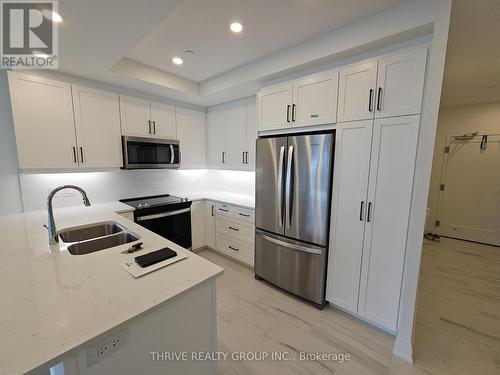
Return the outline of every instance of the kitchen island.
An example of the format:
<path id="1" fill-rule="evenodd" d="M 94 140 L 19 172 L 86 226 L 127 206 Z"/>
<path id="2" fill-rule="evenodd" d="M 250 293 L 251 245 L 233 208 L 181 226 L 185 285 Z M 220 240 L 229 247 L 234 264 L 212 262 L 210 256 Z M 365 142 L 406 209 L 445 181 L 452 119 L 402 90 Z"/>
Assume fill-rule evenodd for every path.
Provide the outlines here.
<path id="1" fill-rule="evenodd" d="M 0 263 L 0 294 L 3 300 L 0 306 L 0 374 L 48 374 L 51 367 L 58 364 L 58 371 L 67 375 L 80 374 L 149 374 L 172 373 L 207 374 L 216 373 L 216 362 L 206 361 L 178 360 L 155 360 L 153 352 L 182 352 L 215 351 L 217 347 L 216 326 L 216 298 L 215 279 L 223 273 L 223 269 L 128 220 L 119 214 L 133 209 L 117 202 L 107 204 L 55 209 L 55 220 L 58 229 L 105 221 L 116 221 L 141 237 L 145 249 L 136 254 L 121 254 L 131 243 L 84 255 L 73 255 L 57 246 L 49 247 L 46 229 L 42 226 L 47 223 L 46 211 L 0 216 L 0 252 L 2 259 Z M 136 279 L 123 269 L 120 264 L 137 256 L 167 246 L 188 258 Z M 99 354 L 99 349 L 109 351 L 109 345 L 116 345 L 118 349 L 110 354 Z"/>

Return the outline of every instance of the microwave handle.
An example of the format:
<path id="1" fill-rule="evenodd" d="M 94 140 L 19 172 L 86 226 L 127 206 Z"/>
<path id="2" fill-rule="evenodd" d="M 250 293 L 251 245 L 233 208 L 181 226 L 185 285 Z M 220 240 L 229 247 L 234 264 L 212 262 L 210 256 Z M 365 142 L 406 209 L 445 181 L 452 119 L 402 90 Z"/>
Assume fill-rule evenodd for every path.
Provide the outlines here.
<path id="1" fill-rule="evenodd" d="M 170 160 L 170 164 L 174 164 L 174 148 L 172 144 L 168 145 L 170 146 L 170 153 L 171 157 Z"/>

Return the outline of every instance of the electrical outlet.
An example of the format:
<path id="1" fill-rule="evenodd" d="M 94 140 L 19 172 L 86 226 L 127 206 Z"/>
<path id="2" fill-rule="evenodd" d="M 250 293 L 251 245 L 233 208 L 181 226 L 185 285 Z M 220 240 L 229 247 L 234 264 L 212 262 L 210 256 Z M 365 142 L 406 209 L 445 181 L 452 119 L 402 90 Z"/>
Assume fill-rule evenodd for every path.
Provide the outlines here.
<path id="1" fill-rule="evenodd" d="M 109 337 L 105 340 L 91 348 L 87 349 L 87 363 L 89 367 L 92 366 L 122 348 L 128 341 L 128 331 L 123 331 L 111 337 Z"/>

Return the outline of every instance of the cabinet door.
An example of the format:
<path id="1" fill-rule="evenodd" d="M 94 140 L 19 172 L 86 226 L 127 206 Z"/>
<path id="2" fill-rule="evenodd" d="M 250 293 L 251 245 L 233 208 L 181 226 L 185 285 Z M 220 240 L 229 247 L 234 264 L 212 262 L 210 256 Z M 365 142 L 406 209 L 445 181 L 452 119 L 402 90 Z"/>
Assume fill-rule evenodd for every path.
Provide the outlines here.
<path id="1" fill-rule="evenodd" d="M 205 201 L 205 238 L 206 246 L 215 249 L 216 247 L 216 229 L 215 202 L 211 201 Z"/>
<path id="2" fill-rule="evenodd" d="M 78 168 L 78 163 L 76 159 L 76 144 L 71 92 L 71 85 L 62 82 L 39 78 L 17 73 L 8 72 L 14 124 L 20 169 L 35 168 Z"/>
<path id="3" fill-rule="evenodd" d="M 176 133 L 175 118 L 175 107 L 170 105 L 160 103 L 150 102 L 151 111 L 152 131 L 152 137 L 157 138 L 169 139 L 173 140 L 177 139 Z"/>
<path id="4" fill-rule="evenodd" d="M 120 116 L 118 95 L 111 93 L 78 86 L 72 86 L 74 106 L 76 131 L 80 166 L 88 168 L 116 168 L 122 166 L 121 136 L 120 125 Z"/>
<path id="5" fill-rule="evenodd" d="M 419 116 L 400 117 L 375 120 L 373 136 L 368 195 L 368 204 L 363 253 L 358 314 L 391 330 L 396 330 L 397 324 L 408 224 L 419 124 Z"/>
<path id="6" fill-rule="evenodd" d="M 225 111 L 216 111 L 207 113 L 207 137 L 208 159 L 208 163 L 210 167 L 220 167 L 224 165 L 223 160 L 225 159 L 226 131 L 226 116 Z"/>
<path id="7" fill-rule="evenodd" d="M 258 130 L 262 131 L 287 128 L 291 126 L 292 83 L 286 83 L 262 89 L 259 95 L 259 117 Z"/>
<path id="8" fill-rule="evenodd" d="M 256 105 L 252 104 L 253 105 L 247 105 L 247 110 L 246 133 L 246 152 L 247 152 L 245 160 L 248 169 L 255 170 L 255 154 L 256 148 L 257 130 L 256 109 Z"/>
<path id="9" fill-rule="evenodd" d="M 415 114 L 419 114 L 421 110 L 425 73 L 427 54 L 427 48 L 426 48 L 386 56 L 379 59 L 377 98 L 376 117 L 386 117 Z"/>
<path id="10" fill-rule="evenodd" d="M 294 82 L 293 89 L 292 126 L 301 126 L 335 123 L 337 111 L 338 77 L 339 71 L 335 70 L 316 74 Z"/>
<path id="11" fill-rule="evenodd" d="M 193 201 L 191 207 L 191 216 L 192 238 L 192 249 L 195 250 L 204 246 L 205 246 L 205 205 L 204 201 Z"/>
<path id="12" fill-rule="evenodd" d="M 245 165 L 246 149 L 246 105 L 244 105 L 231 108 L 226 111 L 226 149 L 227 153 L 225 163 L 230 167 L 237 169 L 241 169 Z"/>
<path id="13" fill-rule="evenodd" d="M 205 149 L 205 113 L 197 111 L 177 107 L 176 112 L 177 134 L 179 138 L 181 155 L 181 166 L 197 168 L 205 166 L 206 162 Z"/>
<path id="14" fill-rule="evenodd" d="M 357 313 L 364 229 L 367 204 L 366 200 L 367 196 L 373 119 L 348 123 L 338 124 L 336 132 L 336 142 L 330 236 L 326 297 L 328 301 L 349 311 Z"/>
<path id="15" fill-rule="evenodd" d="M 148 101 L 137 98 L 124 96 L 120 96 L 120 104 L 121 118 L 122 134 L 127 136 L 150 137 L 152 132 L 151 129 L 150 118 L 151 120 L 150 111 L 150 105 Z"/>
<path id="16" fill-rule="evenodd" d="M 370 119 L 374 117 L 375 107 L 375 93 L 377 74 L 377 59 L 355 64 L 340 69 L 339 85 L 338 110 L 337 121 L 341 122 Z"/>

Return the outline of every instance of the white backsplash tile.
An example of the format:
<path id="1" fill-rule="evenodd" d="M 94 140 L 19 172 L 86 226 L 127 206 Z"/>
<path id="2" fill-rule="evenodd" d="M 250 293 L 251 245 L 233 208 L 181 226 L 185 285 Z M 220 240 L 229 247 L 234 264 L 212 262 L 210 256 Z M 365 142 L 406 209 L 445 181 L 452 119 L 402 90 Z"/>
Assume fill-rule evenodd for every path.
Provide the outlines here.
<path id="1" fill-rule="evenodd" d="M 92 203 L 101 203 L 126 198 L 158 194 L 172 193 L 179 194 L 191 192 L 212 190 L 251 195 L 255 193 L 255 172 L 210 170 L 117 170 L 102 172 L 31 174 L 20 174 L 22 197 L 25 211 L 44 209 L 49 191 L 58 186 L 66 184 L 72 184 L 77 185 L 85 189 Z M 55 196 L 54 207 L 64 207 L 82 204 L 81 195 L 67 196 L 60 193 Z"/>

